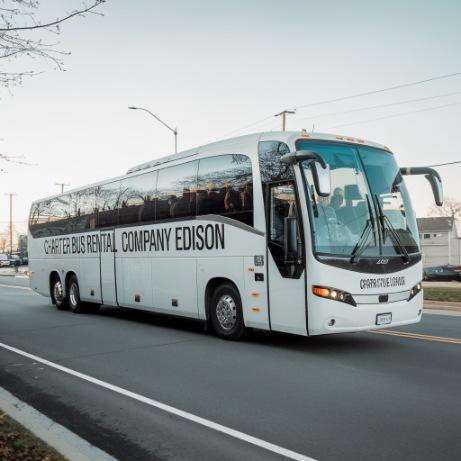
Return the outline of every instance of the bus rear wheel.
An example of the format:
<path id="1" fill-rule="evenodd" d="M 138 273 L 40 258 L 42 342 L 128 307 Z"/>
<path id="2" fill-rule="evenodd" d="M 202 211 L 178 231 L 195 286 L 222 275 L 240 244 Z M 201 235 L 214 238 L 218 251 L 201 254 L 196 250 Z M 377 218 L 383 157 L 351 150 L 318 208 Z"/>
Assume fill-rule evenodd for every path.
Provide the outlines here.
<path id="1" fill-rule="evenodd" d="M 53 279 L 52 286 L 52 299 L 53 305 L 54 303 L 58 310 L 67 310 L 68 308 L 67 300 L 64 297 L 63 286 L 59 276 L 57 276 Z"/>
<path id="2" fill-rule="evenodd" d="M 214 292 L 211 299 L 211 306 L 210 315 L 213 327 L 217 335 L 223 339 L 232 340 L 240 340 L 249 333 L 250 329 L 246 328 L 244 324 L 242 306 L 240 296 L 235 286 L 229 283 L 225 283 L 217 287 Z"/>
<path id="3" fill-rule="evenodd" d="M 80 299 L 79 287 L 77 277 L 74 275 L 72 275 L 69 280 L 68 285 L 68 302 L 70 310 L 75 313 L 80 313 L 84 312 L 84 303 Z"/>

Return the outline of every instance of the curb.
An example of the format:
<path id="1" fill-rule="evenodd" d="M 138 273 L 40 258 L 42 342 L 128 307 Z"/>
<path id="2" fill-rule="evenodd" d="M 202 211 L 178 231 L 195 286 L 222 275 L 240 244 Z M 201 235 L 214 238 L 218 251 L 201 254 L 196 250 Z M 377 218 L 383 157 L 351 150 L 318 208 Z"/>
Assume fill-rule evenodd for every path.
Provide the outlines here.
<path id="1" fill-rule="evenodd" d="M 7 391 L 0 387 L 0 409 L 26 428 L 65 457 L 72 461 L 117 461 L 117 459 L 106 453 L 78 436 L 59 424 L 53 421 L 27 404 L 19 400 Z"/>
<path id="2" fill-rule="evenodd" d="M 436 301 L 424 300 L 424 309 L 446 310 L 450 311 L 454 311 L 461 312 L 461 303 L 456 302 L 442 301 Z"/>

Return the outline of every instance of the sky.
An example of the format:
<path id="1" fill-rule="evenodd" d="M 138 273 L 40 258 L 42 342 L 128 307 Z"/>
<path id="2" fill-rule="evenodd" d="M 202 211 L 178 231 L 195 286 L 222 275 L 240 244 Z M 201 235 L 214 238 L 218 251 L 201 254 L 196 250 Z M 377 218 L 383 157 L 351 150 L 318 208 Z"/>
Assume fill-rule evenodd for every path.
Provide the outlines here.
<path id="1" fill-rule="evenodd" d="M 11 196 L 14 223 L 26 222 L 32 201 L 61 192 L 61 184 L 68 190 L 124 174 L 131 166 L 174 153 L 174 134 L 147 112 L 128 110 L 129 105 L 145 108 L 178 132 L 178 151 L 231 137 L 255 132 L 280 130 L 282 119 L 274 115 L 284 110 L 297 110 L 286 118 L 287 129 L 341 134 L 385 144 L 394 152 L 400 166 L 425 166 L 460 161 L 461 117 L 461 1 L 391 0 L 384 2 L 365 0 L 282 0 L 108 0 L 93 13 L 62 23 L 60 36 L 41 29 L 33 35 L 71 54 L 64 59 L 65 71 L 55 70 L 50 63 L 28 58 L 1 63 L 2 70 L 35 70 L 43 73 L 24 80 L 22 87 L 0 88 L 0 153 L 25 164 L 0 161 L 0 229 L 9 223 Z M 417 217 L 424 217 L 434 201 L 429 184 L 422 176 L 407 179 Z M 82 6 L 81 0 L 43 0 L 34 15 L 44 23 Z M 445 195 L 461 201 L 461 164 L 436 167 L 442 177 Z"/>

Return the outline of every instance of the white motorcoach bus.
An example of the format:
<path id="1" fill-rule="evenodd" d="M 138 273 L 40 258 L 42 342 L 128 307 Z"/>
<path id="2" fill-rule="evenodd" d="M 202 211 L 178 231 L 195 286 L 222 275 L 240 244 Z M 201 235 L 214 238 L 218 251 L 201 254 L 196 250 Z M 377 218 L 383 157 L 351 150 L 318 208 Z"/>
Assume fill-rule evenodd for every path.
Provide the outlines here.
<path id="1" fill-rule="evenodd" d="M 75 313 L 97 309 L 101 304 L 203 319 L 221 338 L 238 340 L 252 328 L 306 335 L 338 333 L 397 326 L 420 321 L 423 307 L 421 250 L 415 216 L 402 175 L 423 174 L 431 184 L 437 205 L 442 203 L 441 181 L 437 172 L 429 168 L 399 168 L 393 153 L 384 146 L 354 138 L 303 132 L 269 132 L 229 139 L 166 157 L 132 168 L 123 176 L 34 202 L 30 212 L 28 244 L 31 288 L 51 299 L 58 309 L 69 309 Z"/>

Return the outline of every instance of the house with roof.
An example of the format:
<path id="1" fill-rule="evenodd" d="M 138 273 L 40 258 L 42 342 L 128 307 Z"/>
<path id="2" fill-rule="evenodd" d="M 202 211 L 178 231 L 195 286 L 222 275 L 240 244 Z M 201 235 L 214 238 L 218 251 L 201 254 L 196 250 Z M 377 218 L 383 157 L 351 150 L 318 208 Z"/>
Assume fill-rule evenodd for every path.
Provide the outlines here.
<path id="1" fill-rule="evenodd" d="M 417 223 L 419 231 L 420 240 L 423 257 L 423 267 L 427 267 L 450 264 L 457 265 L 461 265 L 461 252 L 460 239 L 457 232 L 456 222 L 453 217 L 427 217 L 423 218 L 417 218 Z"/>

